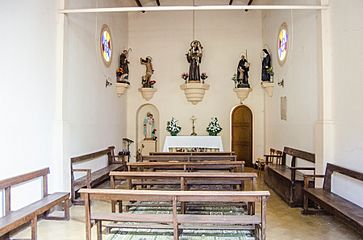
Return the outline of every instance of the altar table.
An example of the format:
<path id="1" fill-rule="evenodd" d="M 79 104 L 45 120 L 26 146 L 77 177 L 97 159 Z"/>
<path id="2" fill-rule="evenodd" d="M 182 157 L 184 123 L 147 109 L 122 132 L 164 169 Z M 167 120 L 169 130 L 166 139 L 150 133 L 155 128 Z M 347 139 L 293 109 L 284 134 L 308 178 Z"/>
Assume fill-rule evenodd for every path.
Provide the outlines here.
<path id="1" fill-rule="evenodd" d="M 223 150 L 223 146 L 221 136 L 166 136 L 163 149 L 163 152 L 169 152 L 174 149 L 179 148 L 185 148 L 206 149 L 211 149 L 213 150 L 222 152 Z"/>

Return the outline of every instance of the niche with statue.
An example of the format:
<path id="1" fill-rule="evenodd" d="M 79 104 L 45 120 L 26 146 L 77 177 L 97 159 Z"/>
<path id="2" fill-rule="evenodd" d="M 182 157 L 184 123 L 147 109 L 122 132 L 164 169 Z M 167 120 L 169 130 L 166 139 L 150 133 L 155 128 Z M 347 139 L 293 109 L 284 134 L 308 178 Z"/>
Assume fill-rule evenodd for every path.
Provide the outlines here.
<path id="1" fill-rule="evenodd" d="M 158 151 L 159 127 L 159 111 L 154 105 L 150 104 L 144 104 L 138 109 L 136 118 L 137 122 L 136 126 L 137 130 L 136 142 L 137 148 L 139 153 L 144 156 L 149 154 L 149 152 L 154 152 Z"/>

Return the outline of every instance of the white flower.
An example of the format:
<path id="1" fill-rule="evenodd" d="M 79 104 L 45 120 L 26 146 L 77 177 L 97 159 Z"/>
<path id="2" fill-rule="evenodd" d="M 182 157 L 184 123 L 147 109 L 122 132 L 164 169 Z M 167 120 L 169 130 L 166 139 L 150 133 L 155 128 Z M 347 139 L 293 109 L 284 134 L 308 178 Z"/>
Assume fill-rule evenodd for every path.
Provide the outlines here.
<path id="1" fill-rule="evenodd" d="M 212 133 L 217 134 L 220 132 L 221 132 L 222 128 L 220 126 L 218 122 L 218 119 L 216 117 L 213 117 L 212 119 L 211 117 L 211 121 L 206 129 L 208 133 Z"/>

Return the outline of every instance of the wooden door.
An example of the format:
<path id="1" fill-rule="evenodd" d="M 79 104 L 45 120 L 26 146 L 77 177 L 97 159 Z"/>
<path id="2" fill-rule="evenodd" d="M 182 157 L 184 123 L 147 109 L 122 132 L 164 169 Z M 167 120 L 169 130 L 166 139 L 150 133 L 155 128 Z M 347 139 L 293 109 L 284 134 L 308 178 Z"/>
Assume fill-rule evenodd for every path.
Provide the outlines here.
<path id="1" fill-rule="evenodd" d="M 237 159 L 245 161 L 245 165 L 249 167 L 253 167 L 252 158 L 252 113 L 250 109 L 244 105 L 240 105 L 233 110 L 232 115 L 232 149 L 237 155 Z"/>

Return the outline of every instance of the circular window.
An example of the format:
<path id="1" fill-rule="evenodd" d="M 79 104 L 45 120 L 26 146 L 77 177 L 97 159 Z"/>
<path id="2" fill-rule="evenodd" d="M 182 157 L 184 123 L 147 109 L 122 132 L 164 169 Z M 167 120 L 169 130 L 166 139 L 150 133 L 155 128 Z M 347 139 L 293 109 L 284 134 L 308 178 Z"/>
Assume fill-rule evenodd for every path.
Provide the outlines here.
<path id="1" fill-rule="evenodd" d="M 110 66 L 112 59 L 112 42 L 111 33 L 109 28 L 107 25 L 103 25 L 101 30 L 100 41 L 100 48 L 103 61 L 107 67 Z"/>
<path id="2" fill-rule="evenodd" d="M 279 30 L 277 42 L 277 51 L 278 61 L 280 65 L 283 65 L 285 62 L 287 57 L 288 49 L 288 38 L 289 40 L 287 25 L 286 23 L 283 23 L 280 28 Z"/>

